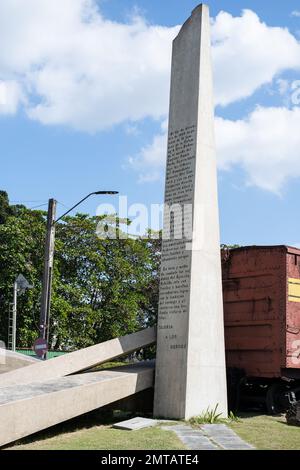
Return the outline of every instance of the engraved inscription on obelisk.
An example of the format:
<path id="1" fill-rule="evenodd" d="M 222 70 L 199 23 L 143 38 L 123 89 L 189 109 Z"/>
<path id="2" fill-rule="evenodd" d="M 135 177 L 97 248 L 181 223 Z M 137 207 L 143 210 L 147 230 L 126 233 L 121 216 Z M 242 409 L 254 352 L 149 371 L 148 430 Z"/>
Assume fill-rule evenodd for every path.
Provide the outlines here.
<path id="1" fill-rule="evenodd" d="M 199 5 L 181 29 L 173 44 L 171 89 L 165 198 L 165 212 L 159 305 L 154 412 L 156 416 L 171 418 L 188 418 L 202 413 L 208 408 L 214 408 L 218 403 L 218 411 L 227 415 L 225 357 L 218 209 L 217 186 L 217 177 L 214 136 L 214 118 L 209 13 L 207 5 Z"/>

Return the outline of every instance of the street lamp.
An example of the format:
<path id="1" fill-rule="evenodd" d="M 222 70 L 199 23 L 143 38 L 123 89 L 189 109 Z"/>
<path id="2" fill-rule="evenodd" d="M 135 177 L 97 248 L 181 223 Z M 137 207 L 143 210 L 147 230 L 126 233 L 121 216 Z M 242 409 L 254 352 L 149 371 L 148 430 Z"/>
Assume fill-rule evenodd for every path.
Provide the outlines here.
<path id="1" fill-rule="evenodd" d="M 55 232 L 55 227 L 58 221 L 59 221 L 92 195 L 117 195 L 119 191 L 96 191 L 89 194 L 82 199 L 57 219 L 55 221 L 56 213 L 56 209 L 57 201 L 53 199 L 49 199 L 47 221 L 47 229 L 44 259 L 44 268 L 42 290 L 40 318 L 40 339 L 44 340 L 45 349 L 46 351 L 49 340 L 49 332 L 50 310 L 51 299 L 52 279 L 53 262 L 54 256 Z"/>
<path id="2" fill-rule="evenodd" d="M 118 191 L 96 191 L 98 192 L 93 192 L 89 194 L 82 199 L 56 220 L 52 223 L 55 224 L 72 211 L 83 202 L 91 196 L 94 195 L 115 195 L 119 194 Z"/>

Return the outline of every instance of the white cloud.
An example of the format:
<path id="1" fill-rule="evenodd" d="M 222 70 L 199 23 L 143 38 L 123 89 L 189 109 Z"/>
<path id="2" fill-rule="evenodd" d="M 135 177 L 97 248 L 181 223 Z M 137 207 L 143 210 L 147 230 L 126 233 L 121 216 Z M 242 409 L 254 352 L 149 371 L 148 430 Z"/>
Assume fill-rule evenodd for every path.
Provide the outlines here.
<path id="1" fill-rule="evenodd" d="M 212 29 L 213 43 L 213 55 L 215 71 L 215 91 L 217 104 L 225 105 L 251 95 L 263 84 L 271 83 L 280 72 L 289 68 L 300 68 L 300 45 L 292 34 L 285 29 L 266 26 L 255 13 L 245 9 L 241 17 L 235 17 L 222 11 L 214 21 Z M 298 163 L 300 140 L 297 133 L 300 123 L 299 109 L 289 110 L 285 108 L 266 108 L 260 107 L 240 121 L 225 120 L 220 118 L 216 118 L 216 132 L 218 147 L 218 158 L 220 170 L 230 170 L 235 164 L 245 169 L 247 183 L 274 192 L 280 192 L 285 182 L 291 177 L 300 176 L 300 158 Z M 151 170 L 157 175 L 164 164 L 166 155 L 166 136 L 161 133 L 154 137 L 152 143 L 145 147 L 134 162 L 139 161 L 138 170 L 143 179 L 142 170 L 151 176 Z M 277 91 L 290 106 L 291 83 L 287 80 L 276 78 Z"/>
<path id="2" fill-rule="evenodd" d="M 218 159 L 219 169 L 228 170 L 234 165 L 239 165 L 245 170 L 248 184 L 257 186 L 270 191 L 280 193 L 284 185 L 289 179 L 300 177 L 300 160 L 299 156 L 300 140 L 300 108 L 296 107 L 292 109 L 268 107 L 270 108 L 258 107 L 244 120 L 231 121 L 220 118 L 216 118 L 216 128 Z"/>
<path id="3" fill-rule="evenodd" d="M 139 172 L 139 183 L 154 182 L 162 178 L 162 170 L 165 164 L 167 147 L 167 135 L 168 121 L 164 120 L 161 124 L 161 132 L 153 137 L 151 143 L 143 147 L 137 155 L 129 158 L 129 165 Z"/>
<path id="4" fill-rule="evenodd" d="M 18 83 L 15 81 L 0 81 L 0 114 L 15 114 L 18 108 L 20 102 L 24 100 L 23 95 Z"/>
<path id="5" fill-rule="evenodd" d="M 290 86 L 290 81 L 286 79 L 277 79 L 276 84 L 278 87 L 278 91 L 281 96 L 286 96 L 291 90 Z"/>
<path id="6" fill-rule="evenodd" d="M 294 10 L 291 14 L 291 16 L 298 17 L 300 17 L 300 11 L 296 10 Z"/>
<path id="7" fill-rule="evenodd" d="M 94 0 L 0 0 L 0 80 L 15 82 L 27 98 L 26 111 L 29 117 L 45 124 L 62 124 L 84 131 L 95 132 L 126 121 L 138 121 L 146 117 L 159 119 L 167 115 L 170 69 L 171 43 L 179 29 L 148 24 L 145 19 L 135 15 L 129 23 L 113 22 L 103 17 Z M 219 13 L 213 23 L 212 29 L 215 76 L 216 103 L 224 105 L 249 96 L 262 85 L 270 82 L 280 71 L 290 68 L 298 68 L 300 63 L 300 46 L 294 36 L 285 29 L 270 27 L 263 23 L 253 11 L 245 10 L 239 18 L 224 12 Z M 21 100 L 21 92 L 17 96 Z"/>
<path id="8" fill-rule="evenodd" d="M 241 167 L 245 172 L 246 184 L 258 187 L 279 194 L 286 182 L 292 178 L 300 178 L 300 160 L 299 156 L 300 142 L 300 108 L 288 109 L 284 107 L 258 107 L 244 119 L 235 121 L 216 117 L 216 135 L 218 166 L 220 170 L 229 171 L 235 166 Z M 139 171 L 142 182 L 151 182 L 160 178 L 165 163 L 167 134 L 166 132 L 156 135 L 149 146 L 145 147 L 136 159 L 131 161 L 135 169 Z"/>
<path id="9" fill-rule="evenodd" d="M 171 42 L 178 31 L 178 27 L 171 28 L 149 25 L 142 18 L 134 17 L 129 24 L 113 22 L 103 18 L 94 0 L 0 0 L 0 77 L 8 76 L 19 82 L 30 97 L 35 98 L 26 107 L 29 117 L 45 124 L 61 124 L 85 131 L 97 131 L 128 120 L 136 121 L 148 116 L 157 119 L 166 113 L 168 98 Z"/>
<path id="10" fill-rule="evenodd" d="M 241 17 L 235 17 L 225 12 L 219 13 L 214 22 L 212 29 L 214 70 L 215 80 L 215 100 L 217 104 L 225 105 L 252 95 L 255 91 L 263 85 L 272 82 L 275 76 L 285 69 L 300 69 L 300 43 L 286 28 L 266 26 L 253 11 L 245 10 Z"/>
<path id="11" fill-rule="evenodd" d="M 30 118 L 46 124 L 62 124 L 81 131 L 96 132 L 127 121 L 128 132 L 135 132 L 135 123 L 144 118 L 165 119 L 167 114 L 170 71 L 171 43 L 179 29 L 147 24 L 146 19 L 136 16 L 128 23 L 113 22 L 103 17 L 94 0 L 0 0 L 0 113 L 13 114 L 21 104 Z M 286 28 L 266 26 L 253 11 L 246 10 L 238 18 L 221 11 L 213 22 L 212 29 L 215 76 L 216 103 L 224 106 L 252 95 L 262 85 L 272 83 L 275 77 L 282 95 L 287 84 L 279 76 L 283 70 L 300 68 L 300 43 Z M 300 113 L 298 109 L 272 108 L 260 107 L 243 120 L 233 121 L 217 118 L 217 129 L 220 168 L 229 169 L 234 165 L 240 165 L 245 169 L 249 183 L 274 191 L 280 191 L 285 181 L 300 174 L 298 159 Z M 151 143 L 143 147 L 138 155 L 131 158 L 130 163 L 138 171 L 141 181 L 153 181 L 160 177 L 166 156 L 166 124 Z"/>

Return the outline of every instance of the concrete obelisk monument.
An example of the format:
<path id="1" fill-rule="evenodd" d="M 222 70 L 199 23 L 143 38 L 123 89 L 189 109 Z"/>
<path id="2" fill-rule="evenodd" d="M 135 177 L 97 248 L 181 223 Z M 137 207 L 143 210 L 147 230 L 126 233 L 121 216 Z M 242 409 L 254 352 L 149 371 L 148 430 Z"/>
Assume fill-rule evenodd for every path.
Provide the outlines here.
<path id="1" fill-rule="evenodd" d="M 159 306 L 154 411 L 155 416 L 187 419 L 219 406 L 217 411 L 227 415 L 226 377 L 220 251 L 216 161 L 214 135 L 214 117 L 209 8 L 205 5 L 199 5 L 182 27 L 173 44 L 167 166 L 165 196 L 165 212 Z M 172 221 L 177 220 L 181 208 L 184 222 L 180 219 L 172 233 Z M 190 219 L 190 231 L 185 230 Z M 180 236 L 182 225 L 184 236 Z"/>

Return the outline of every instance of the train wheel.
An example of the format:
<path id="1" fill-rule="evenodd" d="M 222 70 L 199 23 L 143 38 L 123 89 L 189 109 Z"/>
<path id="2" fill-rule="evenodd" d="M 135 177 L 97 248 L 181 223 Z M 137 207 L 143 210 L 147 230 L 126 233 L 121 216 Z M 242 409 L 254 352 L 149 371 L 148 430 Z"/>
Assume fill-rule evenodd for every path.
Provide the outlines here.
<path id="1" fill-rule="evenodd" d="M 287 407 L 286 396 L 287 388 L 285 384 L 279 383 L 274 383 L 268 387 L 266 398 L 266 402 L 267 410 L 268 414 L 273 415 L 279 414 L 285 412 Z"/>

